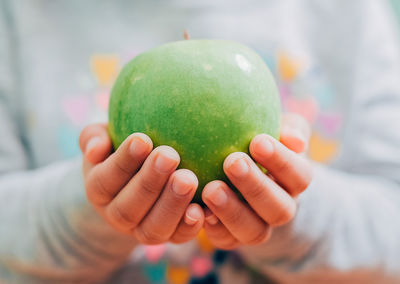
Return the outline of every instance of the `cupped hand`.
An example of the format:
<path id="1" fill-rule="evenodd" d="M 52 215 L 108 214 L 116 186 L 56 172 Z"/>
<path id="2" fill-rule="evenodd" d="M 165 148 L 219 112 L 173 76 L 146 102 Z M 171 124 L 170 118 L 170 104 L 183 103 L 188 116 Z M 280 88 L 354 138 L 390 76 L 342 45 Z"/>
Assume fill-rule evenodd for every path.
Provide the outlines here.
<path id="1" fill-rule="evenodd" d="M 257 135 L 251 142 L 249 148 L 252 158 L 246 154 L 241 152 L 232 153 L 225 159 L 223 167 L 227 176 L 232 183 L 241 193 L 248 203 L 241 201 L 235 193 L 223 181 L 213 181 L 206 185 L 202 194 L 203 200 L 207 206 L 204 228 L 211 242 L 217 247 L 223 249 L 234 249 L 241 245 L 256 245 L 265 242 L 270 237 L 272 227 L 279 226 L 286 224 L 295 216 L 297 207 L 296 197 L 306 189 L 311 181 L 312 175 L 311 165 L 301 152 L 305 151 L 308 146 L 308 141 L 310 134 L 310 129 L 306 121 L 297 115 L 289 114 L 283 116 L 280 142 L 268 135 L 264 134 Z M 257 166 L 256 162 L 267 170 L 267 175 Z"/>
<path id="2" fill-rule="evenodd" d="M 144 244 L 158 244 L 168 241 L 178 243 L 186 242 L 195 237 L 203 226 L 204 212 L 198 204 L 190 204 L 198 185 L 198 181 L 194 173 L 186 169 L 176 170 L 180 161 L 179 155 L 173 148 L 166 146 L 160 146 L 154 149 L 151 139 L 143 133 L 134 133 L 125 140 L 116 151 L 112 153 L 112 144 L 107 131 L 107 124 L 94 124 L 85 128 L 80 135 L 80 146 L 83 153 L 83 172 L 87 197 L 101 217 L 114 228 L 123 233 L 131 235 Z"/>

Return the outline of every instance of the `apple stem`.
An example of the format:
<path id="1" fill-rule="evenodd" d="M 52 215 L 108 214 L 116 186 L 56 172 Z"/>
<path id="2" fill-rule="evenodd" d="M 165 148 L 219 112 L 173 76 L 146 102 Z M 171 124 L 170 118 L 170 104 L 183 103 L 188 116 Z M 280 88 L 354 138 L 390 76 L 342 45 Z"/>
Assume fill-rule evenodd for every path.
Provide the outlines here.
<path id="1" fill-rule="evenodd" d="M 184 38 L 185 40 L 189 40 L 190 36 L 189 38 L 189 34 L 187 30 L 185 28 L 184 33 Z"/>

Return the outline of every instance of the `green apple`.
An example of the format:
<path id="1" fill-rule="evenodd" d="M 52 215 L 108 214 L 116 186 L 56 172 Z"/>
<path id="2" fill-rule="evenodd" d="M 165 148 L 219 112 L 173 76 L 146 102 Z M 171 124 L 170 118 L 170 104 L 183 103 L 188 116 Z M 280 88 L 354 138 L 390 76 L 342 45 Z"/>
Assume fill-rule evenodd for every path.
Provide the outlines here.
<path id="1" fill-rule="evenodd" d="M 152 139 L 155 146 L 168 145 L 177 150 L 181 157 L 180 167 L 192 170 L 199 178 L 199 186 L 194 200 L 201 203 L 201 191 L 208 182 L 217 179 L 228 181 L 222 169 L 223 162 L 228 154 L 238 151 L 247 152 L 250 141 L 256 134 L 267 133 L 278 139 L 280 126 L 280 101 L 276 85 L 272 75 L 265 63 L 253 50 L 236 42 L 221 40 L 186 40 L 166 44 L 142 53 L 129 62 L 121 71 L 112 89 L 109 108 L 109 131 L 114 147 L 117 148 L 127 136 L 134 132 L 144 132 Z"/>

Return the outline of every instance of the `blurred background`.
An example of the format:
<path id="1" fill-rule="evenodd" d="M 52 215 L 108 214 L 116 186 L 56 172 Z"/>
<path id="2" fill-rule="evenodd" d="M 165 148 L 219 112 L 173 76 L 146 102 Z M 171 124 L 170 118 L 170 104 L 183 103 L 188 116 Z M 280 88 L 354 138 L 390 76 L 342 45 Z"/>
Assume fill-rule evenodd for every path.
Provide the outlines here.
<path id="1" fill-rule="evenodd" d="M 116 47 L 113 43 L 113 38 L 119 38 L 115 30 L 124 26 L 123 21 L 108 23 L 109 11 L 106 1 L 99 14 L 89 14 L 86 27 L 72 21 L 66 26 L 60 25 L 60 34 L 49 39 L 42 35 L 52 32 L 52 27 L 46 23 L 44 18 L 51 20 L 68 20 L 66 15 L 78 16 L 80 12 L 78 0 L 63 13 L 57 14 L 51 13 L 53 5 L 50 1 L 38 1 L 43 4 L 42 11 L 32 9 L 28 5 L 16 5 L 18 10 L 35 19 L 34 23 L 44 29 L 27 29 L 23 35 L 33 41 L 24 58 L 29 63 L 24 66 L 26 72 L 31 74 L 33 84 L 27 86 L 25 91 L 28 95 L 32 92 L 42 89 L 47 97 L 26 96 L 28 110 L 25 118 L 28 122 L 27 131 L 31 144 L 39 150 L 30 149 L 34 167 L 45 166 L 56 159 L 61 160 L 79 156 L 80 150 L 77 142 L 81 129 L 88 123 L 107 120 L 107 113 L 109 96 L 114 80 L 125 63 L 147 48 L 175 39 L 183 39 L 183 28 L 187 28 L 194 38 L 211 35 L 219 37 L 219 33 L 213 33 L 212 24 L 202 27 L 182 27 L 182 23 L 174 19 L 175 13 L 173 9 L 161 12 L 167 15 L 172 28 L 165 26 L 158 26 L 163 21 L 157 22 L 158 12 L 147 6 L 141 13 L 141 3 L 137 9 L 124 9 L 125 16 L 135 12 L 132 22 L 138 24 L 139 28 L 132 27 L 137 36 L 144 38 L 144 42 L 139 42 L 137 48 L 123 49 L 125 41 L 131 40 L 122 37 L 121 46 Z M 328 164 L 332 162 L 339 152 L 340 144 L 339 133 L 345 120 L 334 99 L 336 90 L 329 78 L 315 62 L 308 61 L 308 58 L 285 49 L 272 50 L 269 46 L 257 45 L 251 38 L 247 30 L 233 30 L 232 35 L 236 32 L 242 36 L 243 42 L 256 50 L 270 68 L 276 79 L 281 96 L 283 109 L 289 112 L 294 112 L 304 116 L 313 127 L 309 151 L 310 158 L 321 163 Z M 148 246 L 141 251 L 150 263 L 144 267 L 145 274 L 156 283 L 162 283 L 167 276 L 171 283 L 182 283 L 189 278 L 189 268 L 167 268 L 166 262 L 158 262 L 165 250 L 164 246 Z M 103 45 L 103 49 L 98 50 L 88 47 L 81 48 L 78 42 L 69 41 L 67 33 L 86 36 L 85 28 L 93 29 L 92 38 L 87 40 L 98 46 Z M 387 0 L 397 21 L 393 22 L 400 38 L 400 0 Z M 203 232 L 197 237 L 202 252 L 210 255 L 213 249 Z M 71 61 L 60 56 L 53 50 L 59 50 L 67 54 L 75 48 L 83 53 Z M 201 271 L 211 268 L 211 264 L 204 259 L 197 259 L 193 266 Z M 193 17 L 193 22 L 196 23 L 195 9 L 188 5 L 183 5 L 182 12 L 186 17 Z M 215 23 L 225 23 L 222 19 L 216 21 L 211 12 L 209 20 Z M 56 147 L 43 147 L 42 141 L 56 145 Z M 154 29 L 161 29 L 159 34 L 146 35 Z M 41 70 L 46 70 L 50 76 L 39 77 Z M 139 27 L 142 19 L 146 20 L 147 27 Z M 259 27 L 256 16 L 251 27 Z M 110 39 L 101 39 L 102 32 L 109 35 Z M 36 58 L 46 58 L 46 56 L 53 59 L 34 61 Z M 33 110 L 38 104 L 41 104 L 38 112 Z M 146 38 L 152 38 L 156 40 L 146 42 Z M 30 58 L 35 53 L 43 55 Z M 197 13 L 202 14 L 203 9 L 198 9 Z M 65 90 L 59 86 L 69 86 Z M 250 32 L 260 33 L 259 29 Z M 235 22 L 235 18 L 226 20 Z M 55 128 L 55 132 L 46 130 Z M 48 96 L 55 93 L 59 96 Z M 51 47 L 47 51 L 43 47 Z M 162 5 L 162 1 L 157 2 Z"/>
<path id="2" fill-rule="evenodd" d="M 398 0 L 390 0 L 394 10 L 394 12 L 397 17 L 398 22 L 400 23 L 400 1 Z"/>

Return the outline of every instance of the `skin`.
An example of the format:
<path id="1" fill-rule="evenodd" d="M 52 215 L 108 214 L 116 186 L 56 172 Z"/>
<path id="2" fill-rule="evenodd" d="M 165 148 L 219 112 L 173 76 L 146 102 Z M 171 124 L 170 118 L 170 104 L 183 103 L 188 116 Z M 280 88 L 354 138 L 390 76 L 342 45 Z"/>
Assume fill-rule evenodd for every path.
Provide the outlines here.
<path id="1" fill-rule="evenodd" d="M 112 154 L 112 144 L 105 124 L 96 124 L 85 127 L 80 136 L 80 146 L 83 153 L 83 172 L 87 197 L 89 201 L 104 220 L 119 232 L 133 236 L 141 244 L 157 244 L 166 242 L 181 243 L 194 239 L 203 226 L 214 246 L 223 249 L 234 249 L 241 245 L 256 245 L 267 241 L 273 227 L 287 224 L 296 214 L 296 197 L 307 188 L 311 180 L 311 166 L 302 154 L 307 149 L 310 130 L 308 125 L 299 115 L 287 114 L 282 119 L 281 138 L 280 142 L 265 134 L 257 135 L 250 144 L 250 153 L 254 160 L 268 170 L 268 175 L 264 174 L 247 154 L 240 152 L 230 154 L 225 160 L 223 168 L 230 181 L 240 190 L 247 202 L 242 202 L 223 181 L 212 181 L 205 186 L 201 197 L 208 208 L 202 209 L 198 204 L 190 203 L 197 189 L 198 181 L 194 173 L 186 169 L 177 169 L 180 159 L 179 154 L 170 146 L 160 146 L 154 149 L 151 139 L 143 133 L 135 133 L 126 138 L 119 148 Z"/>
<path id="2" fill-rule="evenodd" d="M 169 146 L 161 146 L 154 149 L 149 137 L 141 133 L 135 133 L 129 136 L 114 153 L 111 153 L 112 145 L 108 134 L 106 125 L 96 124 L 86 127 L 82 132 L 80 138 L 80 146 L 84 154 L 83 163 L 83 172 L 88 200 L 94 207 L 103 219 L 119 232 L 133 236 L 139 242 L 145 244 L 157 244 L 169 241 L 176 243 L 182 243 L 194 238 L 203 226 L 204 218 L 204 212 L 198 204 L 189 204 L 195 193 L 198 182 L 196 177 L 191 171 L 184 169 L 176 170 L 180 159 L 178 153 Z"/>
<path id="3" fill-rule="evenodd" d="M 202 193 L 203 200 L 208 208 L 205 213 L 206 219 L 204 227 L 213 245 L 219 248 L 229 250 L 244 245 L 258 245 L 267 241 L 271 234 L 273 227 L 285 225 L 291 221 L 295 215 L 297 208 L 296 197 L 307 188 L 312 178 L 312 168 L 308 160 L 301 154 L 307 149 L 310 132 L 308 124 L 300 116 L 290 114 L 283 117 L 280 142 L 265 134 L 258 135 L 254 137 L 249 147 L 250 153 L 254 160 L 268 170 L 268 175 L 264 174 L 247 154 L 238 152 L 230 154 L 225 160 L 223 165 L 224 171 L 230 180 L 242 194 L 248 203 L 242 202 L 223 181 L 213 181 L 207 184 Z"/>

